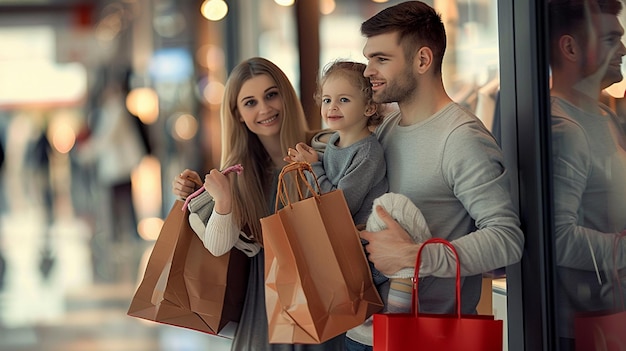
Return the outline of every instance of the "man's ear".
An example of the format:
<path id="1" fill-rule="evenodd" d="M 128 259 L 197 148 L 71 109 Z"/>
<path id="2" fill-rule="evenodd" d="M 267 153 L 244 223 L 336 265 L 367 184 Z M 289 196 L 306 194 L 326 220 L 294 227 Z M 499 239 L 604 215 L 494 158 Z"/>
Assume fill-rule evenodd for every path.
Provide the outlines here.
<path id="1" fill-rule="evenodd" d="M 416 71 L 421 74 L 425 73 L 432 66 L 433 60 L 433 53 L 431 49 L 426 46 L 422 46 L 417 52 L 414 58 L 414 67 Z"/>
<path id="2" fill-rule="evenodd" d="M 575 38 L 569 35 L 564 35 L 559 38 L 558 44 L 559 50 L 565 60 L 570 61 L 575 61 L 579 60 L 580 51 L 580 47 L 577 42 Z"/>

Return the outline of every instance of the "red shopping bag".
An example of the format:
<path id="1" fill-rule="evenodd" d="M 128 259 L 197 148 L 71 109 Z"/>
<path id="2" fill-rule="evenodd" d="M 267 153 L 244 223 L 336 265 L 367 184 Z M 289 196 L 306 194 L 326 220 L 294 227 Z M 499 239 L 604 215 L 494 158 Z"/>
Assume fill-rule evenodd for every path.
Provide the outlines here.
<path id="1" fill-rule="evenodd" d="M 501 351 L 503 346 L 503 320 L 494 320 L 493 315 L 462 315 L 460 303 L 461 299 L 460 286 L 460 264 L 456 250 L 448 241 L 438 238 L 433 238 L 426 241 L 419 250 L 416 261 L 412 297 L 412 312 L 401 314 L 374 314 L 373 319 L 373 344 L 374 351 L 438 350 L 453 351 Z M 443 244 L 452 250 L 457 259 L 456 276 L 456 314 L 427 314 L 419 313 L 417 291 L 418 293 L 418 279 L 421 251 L 426 244 Z"/>
<path id="2" fill-rule="evenodd" d="M 625 330 L 626 322 L 626 310 L 619 312 L 605 312 L 580 314 L 574 319 L 575 333 L 575 349 L 578 351 L 598 350 L 605 351 L 617 351 L 626 350 L 626 334 Z"/>
<path id="3" fill-rule="evenodd" d="M 619 351 L 626 350 L 626 311 L 622 286 L 622 279 L 617 268 L 617 258 L 619 246 L 619 241 L 625 236 L 624 232 L 615 237 L 613 248 L 613 265 L 614 303 L 615 309 L 611 311 L 585 312 L 577 314 L 574 321 L 575 337 L 575 347 L 576 351 L 586 351 L 590 350 L 607 351 Z"/>

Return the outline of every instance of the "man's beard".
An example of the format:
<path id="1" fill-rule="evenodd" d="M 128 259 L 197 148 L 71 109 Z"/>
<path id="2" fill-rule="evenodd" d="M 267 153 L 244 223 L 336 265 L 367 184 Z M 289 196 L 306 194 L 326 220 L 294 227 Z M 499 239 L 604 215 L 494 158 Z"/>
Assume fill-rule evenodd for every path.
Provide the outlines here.
<path id="1" fill-rule="evenodd" d="M 623 80 L 623 76 L 621 72 L 621 69 L 620 71 L 614 70 L 609 69 L 606 73 L 603 79 L 602 85 L 606 88 L 616 83 L 618 83 L 622 81 Z"/>
<path id="2" fill-rule="evenodd" d="M 388 103 L 397 102 L 399 103 L 408 99 L 418 87 L 418 82 L 412 70 L 412 65 L 407 65 L 404 71 L 399 75 L 397 80 L 393 83 L 387 81 L 384 89 L 374 94 L 373 98 L 376 103 Z"/>

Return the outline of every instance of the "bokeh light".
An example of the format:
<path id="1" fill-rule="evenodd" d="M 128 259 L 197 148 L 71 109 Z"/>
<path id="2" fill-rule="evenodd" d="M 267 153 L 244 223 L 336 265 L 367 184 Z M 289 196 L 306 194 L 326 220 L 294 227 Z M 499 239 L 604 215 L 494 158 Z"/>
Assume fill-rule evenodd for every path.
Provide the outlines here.
<path id="1" fill-rule="evenodd" d="M 207 102 L 214 105 L 218 105 L 221 104 L 223 98 L 225 87 L 221 82 L 215 80 L 211 80 L 204 88 L 203 95 Z"/>
<path id="2" fill-rule="evenodd" d="M 131 180 L 132 196 L 137 216 L 139 221 L 146 218 L 157 217 L 161 214 L 162 195 L 161 176 L 161 165 L 159 159 L 153 155 L 149 155 L 144 157 L 131 174 Z"/>
<path id="3" fill-rule="evenodd" d="M 222 0 L 205 0 L 201 6 L 201 12 L 203 16 L 209 20 L 214 21 L 218 21 L 224 18 L 228 11 L 228 5 Z"/>
<path id="4" fill-rule="evenodd" d="M 149 217 L 151 218 L 146 218 L 139 221 L 137 228 L 139 234 L 141 238 L 147 241 L 155 241 L 158 237 L 163 226 L 164 220 L 160 218 L 156 217 Z"/>
<path id="5" fill-rule="evenodd" d="M 295 2 L 295 0 L 274 0 L 276 4 L 277 4 L 281 6 L 292 6 Z"/>
<path id="6" fill-rule="evenodd" d="M 209 71 L 218 71 L 224 68 L 225 64 L 225 55 L 223 50 L 221 47 L 214 45 L 203 45 L 197 50 L 196 55 L 196 59 L 201 66 L 208 68 Z"/>
<path id="7" fill-rule="evenodd" d="M 321 0 L 320 5 L 320 12 L 324 15 L 328 15 L 332 13 L 335 10 L 336 6 L 335 0 Z"/>
<path id="8" fill-rule="evenodd" d="M 158 118 L 159 111 L 158 102 L 158 95 L 153 89 L 145 87 L 146 88 L 135 88 L 130 91 L 126 99 L 126 106 L 129 112 L 138 117 L 143 123 L 148 125 L 154 123 Z"/>
<path id="9" fill-rule="evenodd" d="M 197 134 L 199 126 L 198 122 L 195 117 L 189 114 L 181 114 L 174 116 L 173 129 L 173 137 L 178 140 L 190 140 Z"/>

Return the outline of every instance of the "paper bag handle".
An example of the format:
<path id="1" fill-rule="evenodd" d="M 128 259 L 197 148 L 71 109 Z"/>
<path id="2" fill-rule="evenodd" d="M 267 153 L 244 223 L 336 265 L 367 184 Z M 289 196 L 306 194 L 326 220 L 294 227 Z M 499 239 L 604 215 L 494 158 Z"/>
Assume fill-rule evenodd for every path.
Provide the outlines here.
<path id="1" fill-rule="evenodd" d="M 423 243 L 418 250 L 415 267 L 413 280 L 412 303 L 412 313 L 417 317 L 419 313 L 418 298 L 418 289 L 419 273 L 421 258 L 421 254 L 424 247 L 428 244 L 442 244 L 448 247 L 453 253 L 456 258 L 456 306 L 457 318 L 461 318 L 461 290 L 460 283 L 461 279 L 460 268 L 460 264 L 458 254 L 454 246 L 447 240 L 440 238 L 431 238 Z"/>
<path id="2" fill-rule="evenodd" d="M 291 200 L 287 191 L 287 184 L 284 178 L 288 174 L 292 172 L 298 172 L 294 177 L 297 190 L 299 195 L 299 199 L 305 199 L 299 182 L 302 180 L 312 195 L 318 200 L 321 195 L 321 189 L 319 185 L 318 180 L 313 171 L 311 165 L 307 162 L 293 162 L 285 166 L 284 166 L 279 175 L 275 205 L 275 213 L 278 212 L 280 202 L 284 206 L 291 206 Z M 306 178 L 304 171 L 307 171 L 311 173 L 313 177 L 317 191 L 313 187 Z"/>
<path id="3" fill-rule="evenodd" d="M 191 194 L 186 198 L 182 207 L 181 210 L 184 211 L 186 210 L 190 201 L 190 200 L 201 194 L 205 189 L 203 185 L 200 188 Z M 243 168 L 241 164 L 237 164 L 232 166 L 228 167 L 221 171 L 222 174 L 227 175 L 228 173 L 235 172 L 240 175 L 243 170 Z"/>

